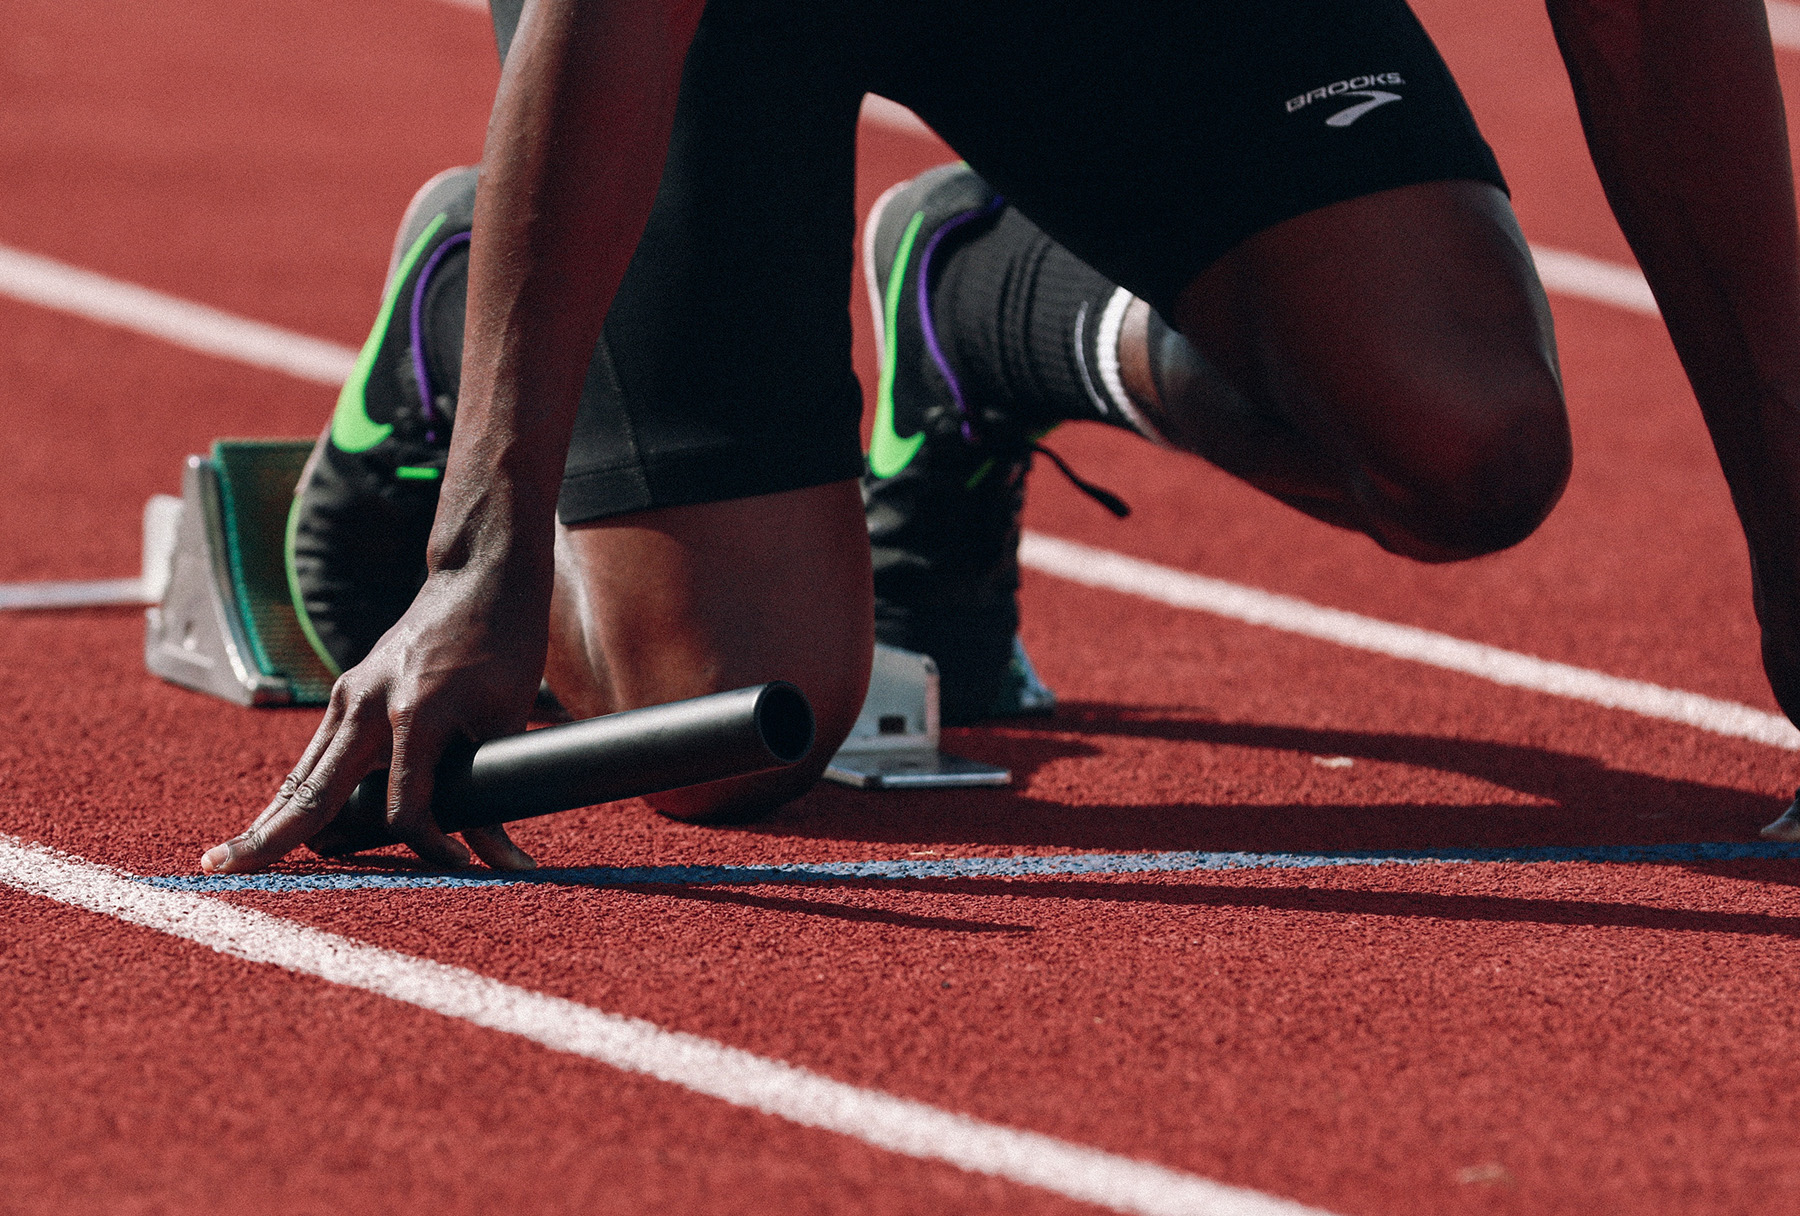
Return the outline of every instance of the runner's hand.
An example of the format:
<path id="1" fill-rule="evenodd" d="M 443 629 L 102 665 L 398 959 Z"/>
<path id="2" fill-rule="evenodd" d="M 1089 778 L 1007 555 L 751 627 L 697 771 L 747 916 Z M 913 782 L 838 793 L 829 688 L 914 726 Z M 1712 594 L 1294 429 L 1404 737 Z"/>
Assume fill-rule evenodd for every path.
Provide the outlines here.
<path id="1" fill-rule="evenodd" d="M 205 852 L 200 865 L 207 873 L 244 873 L 264 868 L 300 845 L 315 842 L 331 853 L 330 840 L 347 834 L 328 830 L 360 780 L 383 766 L 390 768 L 386 830 L 430 863 L 449 866 L 469 865 L 470 849 L 492 868 L 518 870 L 534 865 L 499 826 L 464 830 L 469 849 L 439 830 L 428 811 L 434 770 L 446 746 L 460 735 L 478 741 L 523 730 L 543 671 L 548 629 L 543 613 L 509 604 L 498 579 L 467 568 L 430 577 L 411 607 L 362 662 L 336 681 L 323 721 L 300 760 L 271 801 L 245 831 Z"/>

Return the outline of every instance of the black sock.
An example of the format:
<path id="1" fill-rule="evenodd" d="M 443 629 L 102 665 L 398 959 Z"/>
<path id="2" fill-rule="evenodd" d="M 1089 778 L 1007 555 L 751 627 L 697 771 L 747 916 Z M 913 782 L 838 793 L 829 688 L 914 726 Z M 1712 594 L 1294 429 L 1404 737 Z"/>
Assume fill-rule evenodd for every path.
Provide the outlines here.
<path id="1" fill-rule="evenodd" d="M 1039 434 L 1063 420 L 1086 419 L 1113 424 L 1160 442 L 1162 437 L 1143 419 L 1118 380 L 1117 341 L 1123 314 L 1132 297 L 1051 239 L 1017 211 L 1008 206 L 991 226 L 950 253 L 933 293 L 933 312 L 950 361 L 972 399 L 1003 417 L 983 420 Z"/>

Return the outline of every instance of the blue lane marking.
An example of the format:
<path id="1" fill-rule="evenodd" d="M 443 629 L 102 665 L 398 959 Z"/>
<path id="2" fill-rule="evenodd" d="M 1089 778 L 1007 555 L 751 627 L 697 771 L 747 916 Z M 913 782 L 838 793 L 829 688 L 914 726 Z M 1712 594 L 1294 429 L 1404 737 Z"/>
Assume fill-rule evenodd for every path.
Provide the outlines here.
<path id="1" fill-rule="evenodd" d="M 751 885 L 869 880 L 1024 878 L 1041 876 L 1437 864 L 1586 862 L 1632 864 L 1800 859 L 1800 843 L 1721 842 L 1579 847 L 1556 846 L 1303 853 L 1273 852 L 1153 852 L 725 866 L 590 867 L 540 870 L 519 874 L 481 870 L 455 873 L 406 872 L 145 877 L 141 881 L 160 888 L 215 893 L 241 891 L 281 893 L 377 889 L 484 888 L 531 885 L 606 887 L 629 885 Z"/>

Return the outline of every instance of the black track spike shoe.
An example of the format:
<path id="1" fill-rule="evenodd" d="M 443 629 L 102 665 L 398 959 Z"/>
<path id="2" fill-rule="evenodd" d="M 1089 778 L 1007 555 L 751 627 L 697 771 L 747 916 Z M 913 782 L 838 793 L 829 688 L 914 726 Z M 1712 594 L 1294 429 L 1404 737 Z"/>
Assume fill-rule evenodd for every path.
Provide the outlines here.
<path id="1" fill-rule="evenodd" d="M 1056 698 L 1038 679 L 1017 639 L 1020 518 L 1035 439 L 1005 414 L 968 399 L 939 342 L 928 297 L 949 247 L 982 231 L 997 218 L 1005 202 L 972 171 L 961 164 L 941 167 L 888 190 L 877 203 L 864 226 L 864 267 L 881 366 L 874 431 L 862 486 L 874 565 L 877 639 L 932 656 L 940 669 L 942 722 L 951 726 L 990 718 L 1052 712 Z"/>
<path id="2" fill-rule="evenodd" d="M 375 326 L 340 394 L 330 425 L 321 436 L 300 478 L 288 523 L 286 553 L 289 585 L 300 621 L 316 652 L 337 673 L 359 662 L 408 607 L 424 580 L 426 547 L 438 500 L 457 399 L 476 169 L 460 167 L 438 175 L 416 195 L 402 222 Z"/>

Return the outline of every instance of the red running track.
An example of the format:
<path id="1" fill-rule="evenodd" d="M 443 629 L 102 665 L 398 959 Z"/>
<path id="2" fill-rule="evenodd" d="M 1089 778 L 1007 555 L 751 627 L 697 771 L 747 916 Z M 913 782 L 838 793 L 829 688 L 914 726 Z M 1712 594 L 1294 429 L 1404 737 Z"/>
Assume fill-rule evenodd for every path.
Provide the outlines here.
<path id="1" fill-rule="evenodd" d="M 1784 1211 L 1800 1192 L 1790 942 L 1800 930 L 1794 861 L 1669 865 L 1490 865 L 838 884 L 240 894 L 229 901 L 784 1060 L 851 1083 L 1344 1213 Z M 0 1211 L 251 1210 L 1057 1211 L 1071 1201 L 794 1125 L 485 1030 L 0 888 L 5 1192 Z M 958 733 L 954 748 L 1014 766 L 1014 788 L 954 795 L 872 796 L 827 787 L 752 829 L 695 829 L 623 803 L 529 824 L 523 843 L 552 865 L 661 865 L 1183 849 L 1312 850 L 1749 840 L 1796 780 L 1790 754 L 1033 576 L 1026 585 L 1026 639 L 1066 706 L 1050 723 Z M 475 158 L 496 71 L 481 17 L 431 0 L 146 6 L 18 0 L 0 63 L 0 242 L 347 345 L 361 340 L 404 199 L 432 171 Z M 1579 450 L 1568 497 L 1540 534 L 1506 555 L 1455 568 L 1411 567 L 1272 505 L 1198 463 L 1089 427 L 1058 434 L 1058 449 L 1137 508 L 1121 525 L 1050 477 L 1034 485 L 1031 527 L 1152 560 L 1525 652 L 1773 709 L 1757 667 L 1742 542 L 1668 340 L 1653 320 L 1561 297 L 1554 301 Z M 190 874 L 198 850 L 252 812 L 312 730 L 312 713 L 238 711 L 144 676 L 134 611 L 0 616 L 0 832 L 142 874 Z M 215 435 L 313 433 L 330 407 L 330 391 L 19 304 L 0 302 L 0 400 L 14 436 L 0 510 L 0 579 L 115 577 L 136 568 L 136 509 Z M 1618 261 L 1627 257 L 1585 159 L 1542 12 L 1523 2 L 1463 6 L 1420 4 L 1497 148 L 1534 242 Z M 930 140 L 868 130 L 861 198 L 946 155 Z"/>

